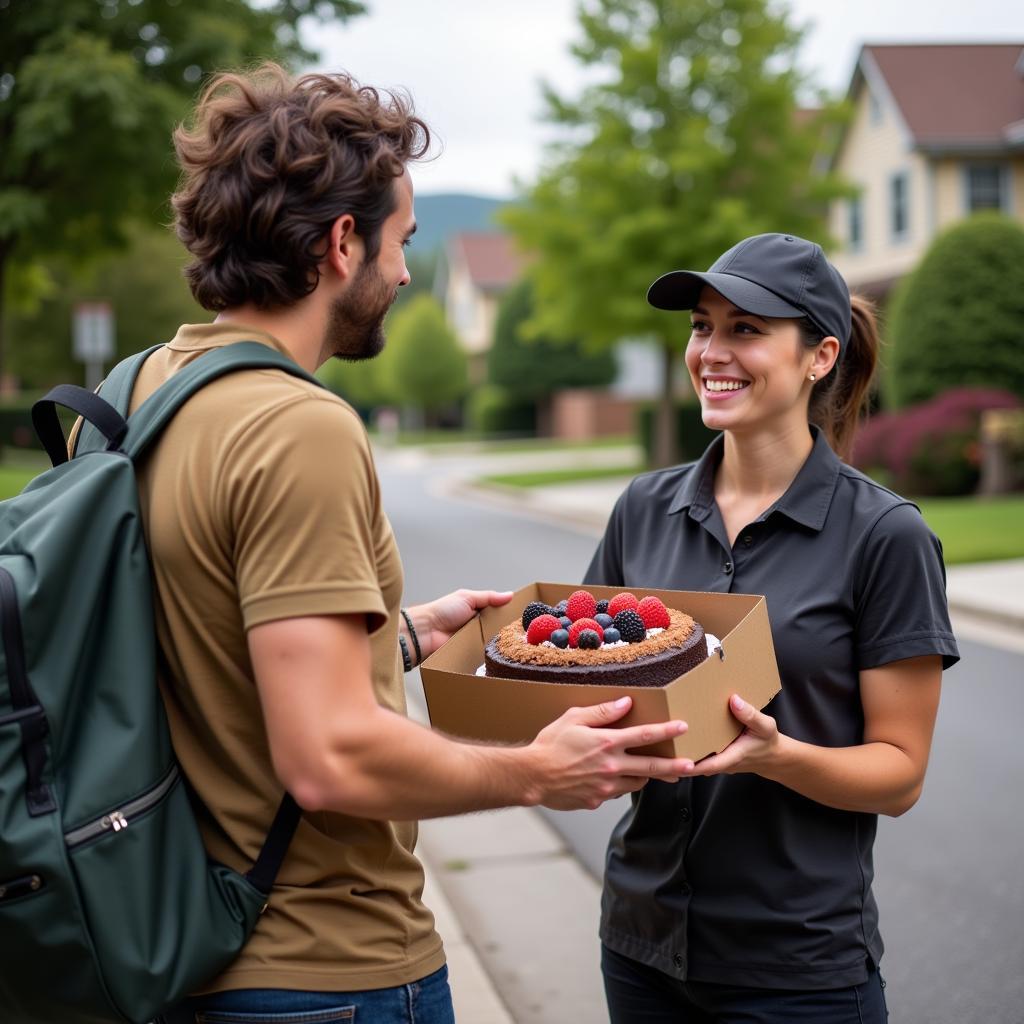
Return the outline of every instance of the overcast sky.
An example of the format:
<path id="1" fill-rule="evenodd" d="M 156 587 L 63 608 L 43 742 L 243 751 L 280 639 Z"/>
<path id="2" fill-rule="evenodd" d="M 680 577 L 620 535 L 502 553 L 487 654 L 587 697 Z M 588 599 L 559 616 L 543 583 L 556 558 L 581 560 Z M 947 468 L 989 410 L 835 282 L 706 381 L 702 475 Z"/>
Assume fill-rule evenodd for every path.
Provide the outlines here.
<path id="1" fill-rule="evenodd" d="M 366 0 L 370 13 L 344 26 L 317 30 L 308 41 L 323 54 L 319 68 L 349 71 L 367 84 L 408 89 L 419 111 L 443 141 L 443 151 L 437 160 L 415 166 L 414 177 L 419 194 L 460 191 L 502 196 L 513 195 L 515 177 L 530 183 L 536 172 L 544 143 L 553 129 L 541 122 L 540 80 L 550 82 L 561 94 L 576 95 L 584 79 L 567 48 L 578 35 L 575 18 L 577 0 Z M 1024 1 L 1012 0 L 788 0 L 793 22 L 808 27 L 798 61 L 819 85 L 839 94 L 845 92 L 861 42 L 1024 41 Z"/>

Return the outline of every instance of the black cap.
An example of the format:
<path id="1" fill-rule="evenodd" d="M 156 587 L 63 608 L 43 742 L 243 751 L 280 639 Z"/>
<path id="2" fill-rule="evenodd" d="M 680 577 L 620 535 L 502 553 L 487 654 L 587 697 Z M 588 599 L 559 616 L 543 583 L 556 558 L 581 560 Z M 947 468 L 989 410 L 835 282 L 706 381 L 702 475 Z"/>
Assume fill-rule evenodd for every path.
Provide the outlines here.
<path id="1" fill-rule="evenodd" d="M 738 243 L 717 259 L 707 272 L 673 271 L 658 278 L 650 287 L 646 298 L 651 305 L 665 310 L 689 310 L 697 304 L 703 286 L 710 286 L 742 310 L 764 317 L 808 317 L 825 336 L 835 336 L 844 349 L 851 333 L 851 308 L 849 291 L 843 277 L 827 260 L 820 245 L 795 236 L 771 233 L 753 236 Z"/>

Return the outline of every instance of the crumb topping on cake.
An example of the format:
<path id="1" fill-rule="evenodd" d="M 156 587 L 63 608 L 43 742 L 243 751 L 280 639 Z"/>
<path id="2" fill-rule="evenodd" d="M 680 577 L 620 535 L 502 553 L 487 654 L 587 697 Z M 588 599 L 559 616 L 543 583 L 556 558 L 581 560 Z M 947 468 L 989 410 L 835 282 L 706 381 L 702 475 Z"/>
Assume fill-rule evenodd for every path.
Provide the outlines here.
<path id="1" fill-rule="evenodd" d="M 674 609 L 668 609 L 670 625 L 637 643 L 606 646 L 593 650 L 574 648 L 561 649 L 553 646 L 529 644 L 519 619 L 500 630 L 495 640 L 497 651 L 508 660 L 539 665 L 564 666 L 610 664 L 626 664 L 682 646 L 695 630 L 693 617 Z"/>

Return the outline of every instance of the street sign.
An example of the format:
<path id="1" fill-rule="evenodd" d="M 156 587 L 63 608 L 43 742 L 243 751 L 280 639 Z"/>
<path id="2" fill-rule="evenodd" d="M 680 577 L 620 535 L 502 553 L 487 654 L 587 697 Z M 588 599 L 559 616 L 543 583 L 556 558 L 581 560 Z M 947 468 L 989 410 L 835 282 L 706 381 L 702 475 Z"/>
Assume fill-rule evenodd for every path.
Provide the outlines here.
<path id="1" fill-rule="evenodd" d="M 112 307 L 107 303 L 97 302 L 76 303 L 73 313 L 73 353 L 76 360 L 85 363 L 101 363 L 114 355 L 114 317 Z"/>

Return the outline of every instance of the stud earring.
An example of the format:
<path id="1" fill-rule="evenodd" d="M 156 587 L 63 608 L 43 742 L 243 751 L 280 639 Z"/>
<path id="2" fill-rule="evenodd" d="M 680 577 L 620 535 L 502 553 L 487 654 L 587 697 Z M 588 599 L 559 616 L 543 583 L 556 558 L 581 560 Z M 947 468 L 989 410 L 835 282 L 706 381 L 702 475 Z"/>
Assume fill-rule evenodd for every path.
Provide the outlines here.
<path id="1" fill-rule="evenodd" d="M 812 374 L 809 375 L 809 380 L 813 382 L 816 380 L 816 375 L 812 373 Z"/>

